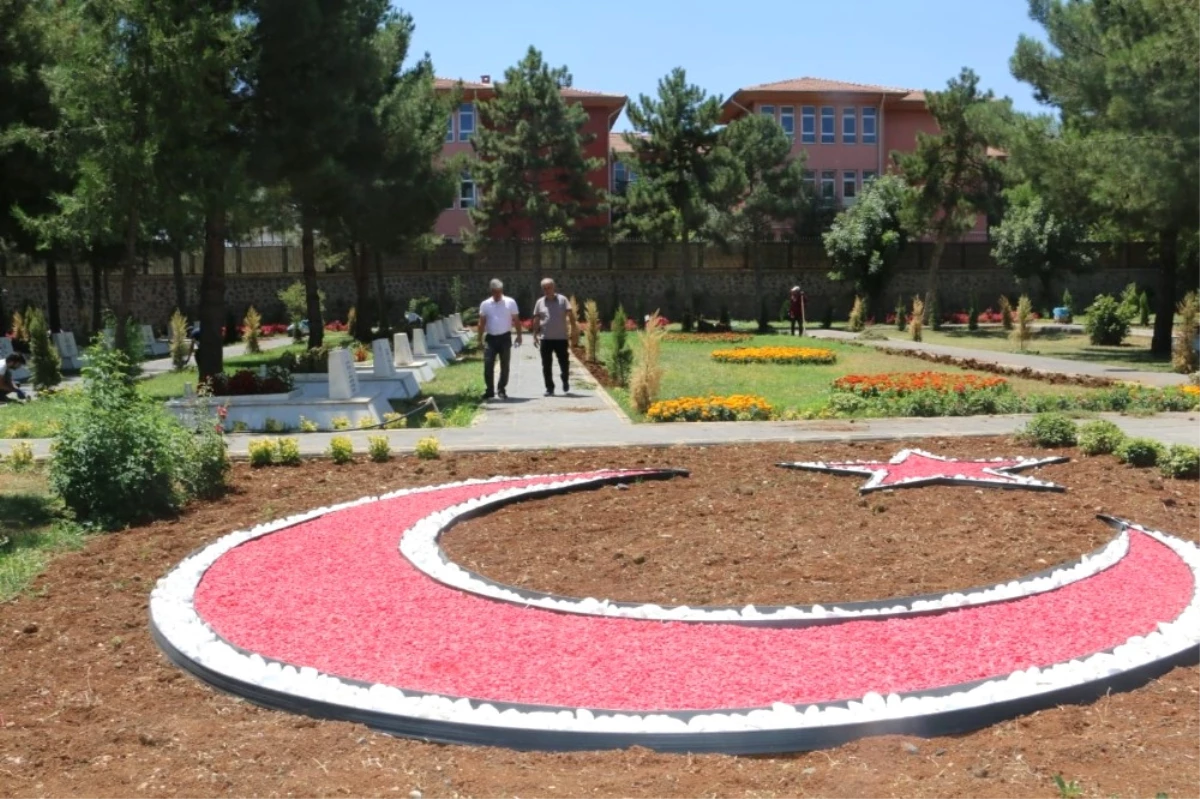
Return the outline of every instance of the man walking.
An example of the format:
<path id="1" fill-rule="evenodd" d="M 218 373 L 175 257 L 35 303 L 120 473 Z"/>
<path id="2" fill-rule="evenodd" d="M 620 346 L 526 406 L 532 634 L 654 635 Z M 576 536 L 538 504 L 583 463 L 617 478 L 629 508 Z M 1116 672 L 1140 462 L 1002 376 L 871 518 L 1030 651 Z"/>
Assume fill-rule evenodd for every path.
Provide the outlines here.
<path id="1" fill-rule="evenodd" d="M 533 313 L 532 326 L 535 347 L 539 346 L 539 336 L 543 376 L 546 389 L 545 396 L 553 396 L 555 391 L 552 373 L 552 358 L 557 357 L 564 394 L 569 392 L 568 330 L 574 323 L 574 314 L 566 297 L 557 293 L 555 282 L 550 277 L 540 281 L 544 296 L 537 300 Z"/>
<path id="2" fill-rule="evenodd" d="M 522 334 L 516 301 L 503 293 L 503 282 L 494 278 L 489 285 L 491 297 L 482 301 L 479 310 L 478 337 L 484 349 L 485 400 L 492 400 L 497 394 L 502 401 L 507 399 L 506 391 L 509 378 L 512 342 L 511 333 L 516 329 L 516 345 L 521 346 Z M 494 369 L 497 356 L 500 361 L 500 372 L 499 385 L 495 386 Z"/>

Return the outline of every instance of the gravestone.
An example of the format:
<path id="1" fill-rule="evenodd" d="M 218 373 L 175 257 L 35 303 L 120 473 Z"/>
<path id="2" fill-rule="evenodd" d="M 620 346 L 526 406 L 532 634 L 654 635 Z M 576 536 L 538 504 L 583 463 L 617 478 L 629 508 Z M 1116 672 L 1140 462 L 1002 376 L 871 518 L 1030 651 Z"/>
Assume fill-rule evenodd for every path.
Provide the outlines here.
<path id="1" fill-rule="evenodd" d="M 426 340 L 427 347 L 431 352 L 443 344 L 442 331 L 440 321 L 433 321 L 426 324 L 424 332 Z"/>
<path id="2" fill-rule="evenodd" d="M 353 358 L 349 350 L 341 347 L 331 350 L 328 356 L 329 399 L 351 399 L 360 396 L 359 378 L 354 366 Z"/>
<path id="3" fill-rule="evenodd" d="M 52 334 L 53 343 L 58 351 L 63 368 L 72 371 L 78 371 L 81 367 L 82 363 L 74 336 L 72 332 L 66 331 Z"/>
<path id="4" fill-rule="evenodd" d="M 394 345 L 394 366 L 407 366 L 412 364 L 414 360 L 407 333 L 401 332 L 394 335 L 393 339 Z"/>
<path id="5" fill-rule="evenodd" d="M 165 342 L 160 341 L 154 336 L 153 328 L 149 325 L 141 325 L 141 329 L 145 351 L 147 355 L 154 356 L 167 355 L 170 350 L 169 345 Z"/>
<path id="6" fill-rule="evenodd" d="M 425 332 L 420 328 L 414 328 L 412 332 L 413 333 L 412 346 L 412 353 L 416 358 L 426 357 L 430 354 L 426 344 Z"/>
<path id="7" fill-rule="evenodd" d="M 394 378 L 397 374 L 390 345 L 386 339 L 377 339 L 372 342 L 373 358 L 373 373 L 375 377 Z"/>
<path id="8" fill-rule="evenodd" d="M 451 315 L 450 319 L 455 330 L 461 330 L 465 329 L 462 320 L 460 313 L 456 313 Z"/>

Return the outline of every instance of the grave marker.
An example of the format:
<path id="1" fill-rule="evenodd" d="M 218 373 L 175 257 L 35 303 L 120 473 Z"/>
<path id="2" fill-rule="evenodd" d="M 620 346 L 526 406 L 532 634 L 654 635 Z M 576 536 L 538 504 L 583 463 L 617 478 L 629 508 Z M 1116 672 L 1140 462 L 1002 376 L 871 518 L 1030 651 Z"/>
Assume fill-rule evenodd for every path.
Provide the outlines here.
<path id="1" fill-rule="evenodd" d="M 404 366 L 411 365 L 414 360 L 413 354 L 410 346 L 407 333 L 401 332 L 394 335 L 393 339 L 394 345 L 394 366 Z"/>
<path id="2" fill-rule="evenodd" d="M 329 395 L 330 399 L 351 399 L 359 396 L 359 381 L 350 350 L 340 347 L 331 351 L 328 357 Z"/>
<path id="3" fill-rule="evenodd" d="M 393 378 L 397 375 L 390 344 L 386 339 L 377 339 L 372 342 L 373 358 L 373 374 L 377 377 Z"/>

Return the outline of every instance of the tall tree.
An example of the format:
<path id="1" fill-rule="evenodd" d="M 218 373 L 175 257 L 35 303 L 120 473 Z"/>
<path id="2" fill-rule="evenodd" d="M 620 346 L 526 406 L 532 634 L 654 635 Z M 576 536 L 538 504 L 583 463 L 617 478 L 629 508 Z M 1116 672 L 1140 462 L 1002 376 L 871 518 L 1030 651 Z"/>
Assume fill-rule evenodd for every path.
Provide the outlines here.
<path id="1" fill-rule="evenodd" d="M 938 287 L 940 262 L 947 242 L 971 229 L 980 213 L 986 213 L 997 198 L 1002 181 L 1001 163 L 988 156 L 988 116 L 997 113 L 993 92 L 980 92 L 978 75 L 965 67 L 958 77 L 950 80 L 945 91 L 927 93 L 927 105 L 939 128 L 938 134 L 918 133 L 916 150 L 898 155 L 898 162 L 907 182 L 917 190 L 911 194 L 910 223 L 913 228 L 934 235 L 935 243 L 928 270 L 925 308 L 932 308 Z"/>
<path id="2" fill-rule="evenodd" d="M 623 206 L 625 227 L 655 241 L 676 240 L 682 243 L 681 271 L 684 293 L 685 312 L 689 320 L 695 316 L 690 241 L 709 221 L 712 207 L 725 207 L 743 179 L 729 149 L 722 141 L 717 126 L 721 111 L 721 97 L 708 95 L 701 87 L 689 84 L 683 68 L 676 68 L 658 82 L 657 98 L 644 95 L 627 107 L 627 114 L 636 134 L 624 137 L 632 149 L 631 161 L 639 166 L 639 179 L 630 185 Z"/>
<path id="3" fill-rule="evenodd" d="M 1200 36 L 1197 26 L 1195 3 L 1190 0 L 1125 0 L 1121 2 L 1030 0 L 1030 17 L 1044 27 L 1048 44 L 1022 35 L 1010 64 L 1015 77 L 1032 85 L 1039 101 L 1059 108 L 1062 120 L 1061 149 L 1068 151 L 1090 203 L 1128 235 L 1157 238 L 1160 265 L 1152 352 L 1165 357 L 1170 356 L 1181 239 L 1194 242 L 1200 222 Z"/>
<path id="4" fill-rule="evenodd" d="M 584 147 L 596 138 L 582 130 L 589 118 L 581 104 L 568 102 L 561 93 L 573 83 L 567 67 L 550 67 L 536 48 L 530 47 L 521 62 L 505 71 L 504 81 L 494 86 L 494 98 L 478 104 L 482 124 L 472 139 L 477 161 L 469 167 L 482 190 L 481 200 L 470 212 L 479 236 L 514 237 L 528 230 L 534 244 L 535 265 L 540 267 L 542 235 L 554 229 L 569 230 L 584 216 L 596 212 L 602 199 L 588 178 L 588 173 L 604 167 L 604 160 L 585 156 Z"/>
<path id="5" fill-rule="evenodd" d="M 1035 191 L 1029 183 L 1023 183 L 1005 192 L 1007 206 L 1002 223 L 994 229 L 993 255 L 997 263 L 1010 269 L 1018 280 L 1039 282 L 1045 307 L 1054 305 L 1053 282 L 1068 274 L 1082 272 L 1090 267 L 1094 258 L 1088 240 L 1088 226 L 1077 218 L 1059 216 Z"/>
<path id="6" fill-rule="evenodd" d="M 868 306 L 882 319 L 882 295 L 897 262 L 907 244 L 908 237 L 903 218 L 910 190 L 901 177 L 891 174 L 869 181 L 854 204 L 844 210 L 836 217 L 830 230 L 824 234 L 823 241 L 831 266 L 829 280 L 852 283 L 855 294 L 867 298 Z"/>

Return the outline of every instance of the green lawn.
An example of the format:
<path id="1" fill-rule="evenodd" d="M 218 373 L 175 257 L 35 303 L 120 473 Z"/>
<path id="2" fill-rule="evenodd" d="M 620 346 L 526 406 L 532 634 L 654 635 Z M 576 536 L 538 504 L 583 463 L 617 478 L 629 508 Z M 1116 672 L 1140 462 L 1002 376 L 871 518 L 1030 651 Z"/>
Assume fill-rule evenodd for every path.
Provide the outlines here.
<path id="1" fill-rule="evenodd" d="M 60 505 L 50 496 L 44 471 L 38 467 L 22 472 L 12 472 L 0 466 L 0 602 L 8 601 L 26 588 L 41 571 L 55 552 L 78 548 L 85 541 L 85 534 L 78 526 L 62 518 Z"/>
<path id="2" fill-rule="evenodd" d="M 411 409 L 432 396 L 448 427 L 466 427 L 471 425 L 481 404 L 485 389 L 482 366 L 482 349 L 474 348 L 462 352 L 461 360 L 434 372 L 434 379 L 421 385 L 422 395 L 401 405 L 394 403 L 401 412 Z M 421 426 L 425 415 L 421 413 L 409 418 L 409 427 Z"/>
<path id="3" fill-rule="evenodd" d="M 1150 354 L 1150 338 L 1130 336 L 1125 344 L 1117 347 L 1092 345 L 1086 335 L 1060 333 L 1048 331 L 1036 331 L 1025 347 L 1024 354 L 1037 355 L 1118 366 L 1139 370 L 1166 372 L 1172 370 L 1169 359 L 1159 359 Z M 1018 348 L 1009 340 L 1007 332 L 1000 328 L 987 327 L 974 331 L 964 329 L 948 329 L 933 331 L 927 328 L 923 331 L 923 343 L 1005 352 L 1019 352 Z M 898 331 L 894 325 L 875 325 L 869 331 L 897 340 L 910 340 L 910 333 Z"/>
<path id="4" fill-rule="evenodd" d="M 830 397 L 832 380 L 845 375 L 926 371 L 967 372 L 952 366 L 932 363 L 903 356 L 886 354 L 865 346 L 808 338 L 794 338 L 782 335 L 765 335 L 740 344 L 668 343 L 663 345 L 664 374 L 659 399 L 710 395 L 755 394 L 763 397 L 779 411 L 816 411 L 825 405 Z M 717 363 L 709 357 L 713 350 L 737 346 L 802 346 L 829 349 L 836 352 L 839 361 L 830 365 L 738 365 Z M 1072 386 L 1056 386 L 1038 381 L 1010 378 L 1011 387 L 1021 395 L 1083 393 L 1090 389 Z M 614 389 L 611 394 L 631 418 L 640 420 L 625 389 Z M 601 335 L 600 357 L 607 362 L 611 349 L 611 333 Z M 636 354 L 640 348 L 636 334 L 629 337 Z"/>

